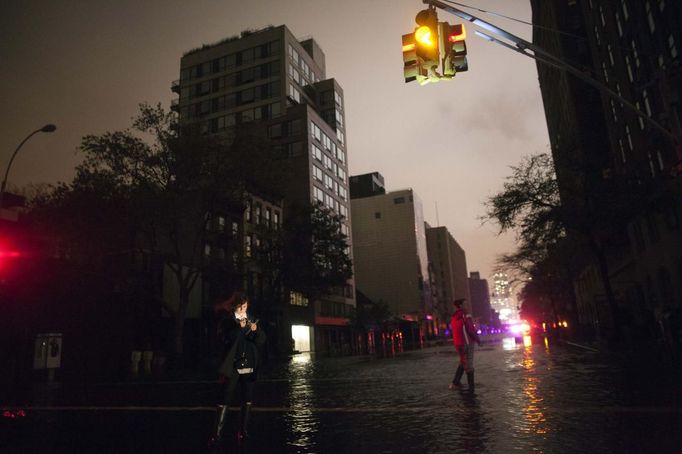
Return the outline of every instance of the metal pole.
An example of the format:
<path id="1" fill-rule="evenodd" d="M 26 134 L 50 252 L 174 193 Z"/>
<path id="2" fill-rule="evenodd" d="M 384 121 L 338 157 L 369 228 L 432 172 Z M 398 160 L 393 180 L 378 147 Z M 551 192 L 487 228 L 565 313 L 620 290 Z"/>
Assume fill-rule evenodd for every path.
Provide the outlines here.
<path id="1" fill-rule="evenodd" d="M 673 142 L 673 144 L 678 144 L 678 138 L 662 125 L 641 111 L 633 104 L 596 79 L 589 76 L 580 70 L 556 57 L 532 43 L 525 40 L 479 18 L 459 9 L 437 0 L 423 0 L 423 3 L 439 8 L 459 17 L 506 39 L 512 42 L 513 46 L 486 34 L 476 31 L 475 34 L 519 53 L 540 62 L 568 72 L 589 85 L 622 104 Z"/>
<path id="2" fill-rule="evenodd" d="M 56 130 L 56 126 L 52 124 L 48 124 L 30 133 L 18 146 L 11 157 L 11 158 L 5 172 L 0 188 L 0 214 L 3 207 L 3 201 L 4 193 L 6 188 L 8 175 L 11 168 L 13 162 L 17 154 L 23 145 L 34 135 L 39 132 L 52 132 Z"/>

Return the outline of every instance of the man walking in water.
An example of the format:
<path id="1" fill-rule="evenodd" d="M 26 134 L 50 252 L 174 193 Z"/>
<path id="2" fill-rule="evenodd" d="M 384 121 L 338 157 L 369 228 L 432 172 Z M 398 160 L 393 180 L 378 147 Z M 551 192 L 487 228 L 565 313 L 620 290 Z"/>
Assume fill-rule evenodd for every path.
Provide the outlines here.
<path id="1" fill-rule="evenodd" d="M 464 372 L 467 374 L 468 390 L 469 394 L 473 394 L 475 389 L 474 380 L 474 343 L 480 344 L 480 340 L 476 332 L 471 316 L 462 308 L 463 304 L 466 300 L 462 298 L 454 300 L 453 304 L 455 308 L 455 312 L 452 316 L 450 326 L 452 331 L 453 343 L 458 354 L 460 362 L 452 382 L 449 386 L 451 390 L 461 387 L 461 379 Z"/>

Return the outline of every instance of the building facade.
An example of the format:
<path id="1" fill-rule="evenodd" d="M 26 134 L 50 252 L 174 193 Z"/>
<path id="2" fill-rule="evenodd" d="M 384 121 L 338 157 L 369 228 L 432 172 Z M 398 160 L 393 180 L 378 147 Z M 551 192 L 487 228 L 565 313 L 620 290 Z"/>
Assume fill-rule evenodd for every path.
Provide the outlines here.
<path id="1" fill-rule="evenodd" d="M 679 144 L 682 133 L 680 91 L 682 87 L 682 67 L 679 50 L 681 41 L 682 3 L 661 0 L 621 0 L 608 2 L 592 0 L 550 1 L 532 0 L 533 23 L 540 26 L 534 30 L 534 43 L 565 61 L 570 62 L 633 105 L 639 114 L 606 91 L 588 87 L 585 83 L 548 66 L 537 64 L 552 149 L 564 206 L 581 212 L 612 213 L 617 208 L 620 225 L 593 224 L 591 238 L 603 255 L 596 259 L 587 254 L 577 263 L 574 283 L 580 324 L 601 331 L 620 327 L 669 339 L 675 329 L 671 324 L 682 308 L 682 203 L 681 176 L 682 148 Z M 605 201 L 602 195 L 609 190 L 619 195 Z"/>
<path id="2" fill-rule="evenodd" d="M 490 325 L 492 321 L 491 316 L 491 311 L 490 292 L 488 282 L 486 279 L 482 279 L 479 272 L 475 272 L 471 271 L 468 279 L 469 291 L 471 298 L 471 304 L 472 316 L 479 321 L 479 323 L 486 325 Z"/>
<path id="3" fill-rule="evenodd" d="M 282 212 L 283 218 L 311 204 L 322 204 L 344 218 L 339 228 L 347 236 L 351 255 L 351 223 L 343 91 L 334 79 L 326 79 L 325 54 L 313 39 L 298 41 L 285 25 L 244 32 L 237 36 L 187 52 L 181 59 L 179 80 L 172 83 L 172 89 L 180 95 L 171 105 L 178 112 L 183 129 L 196 134 L 221 134 L 227 137 L 254 124 L 259 125 L 272 153 L 272 158 L 282 163 L 284 194 Z M 280 327 L 279 342 L 288 344 L 293 340 L 295 349 L 329 351 L 348 340 L 350 335 L 344 331 L 348 315 L 354 306 L 354 282 L 351 278 L 346 286 L 317 301 L 309 301 L 296 289 L 286 289 L 286 295 L 278 303 L 277 322 Z M 245 252 L 250 245 L 244 244 Z"/>
<path id="4" fill-rule="evenodd" d="M 467 309 L 471 311 L 471 300 L 468 283 L 466 257 L 465 252 L 445 226 L 431 227 L 426 224 L 426 236 L 429 261 L 432 268 L 432 291 L 436 317 L 438 322 L 436 326 L 444 330 L 450 316 L 454 312 L 452 304 L 455 299 L 465 298 Z"/>
<path id="5" fill-rule="evenodd" d="M 505 322 L 519 319 L 518 318 L 518 311 L 512 295 L 508 276 L 504 273 L 496 273 L 493 277 L 493 291 L 491 297 L 491 306 L 499 315 L 500 321 L 504 323 Z"/>
<path id="6" fill-rule="evenodd" d="M 372 302 L 384 301 L 394 316 L 408 320 L 419 321 L 432 319 L 434 309 L 431 296 L 425 228 L 421 202 L 412 189 L 406 189 L 351 200 L 353 227 L 354 264 L 356 275 L 356 285 Z"/>

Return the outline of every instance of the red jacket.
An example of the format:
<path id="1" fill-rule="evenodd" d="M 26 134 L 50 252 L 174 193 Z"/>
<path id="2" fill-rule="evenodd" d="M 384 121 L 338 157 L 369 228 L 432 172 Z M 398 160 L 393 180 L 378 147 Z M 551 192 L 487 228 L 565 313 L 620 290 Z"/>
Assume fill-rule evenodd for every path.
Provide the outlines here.
<path id="1" fill-rule="evenodd" d="M 465 313 L 462 308 L 456 310 L 451 319 L 450 326 L 452 330 L 453 340 L 453 344 L 456 346 L 461 346 L 470 344 L 474 342 L 480 343 L 480 341 L 473 323 L 473 321 L 470 315 Z"/>

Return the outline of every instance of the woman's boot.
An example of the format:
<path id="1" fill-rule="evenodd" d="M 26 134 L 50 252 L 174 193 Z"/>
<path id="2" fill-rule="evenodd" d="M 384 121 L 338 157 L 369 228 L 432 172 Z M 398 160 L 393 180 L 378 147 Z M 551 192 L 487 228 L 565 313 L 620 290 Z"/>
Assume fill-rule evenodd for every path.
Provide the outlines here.
<path id="1" fill-rule="evenodd" d="M 214 434 L 211 439 L 209 444 L 214 445 L 220 443 L 222 440 L 222 435 L 225 424 L 227 418 L 228 406 L 226 405 L 218 405 L 217 410 L 216 424 Z"/>
<path id="2" fill-rule="evenodd" d="M 457 369 L 454 377 L 452 382 L 449 387 L 451 390 L 456 388 L 460 388 L 461 386 L 461 380 L 464 370 L 463 366 L 460 364 Z"/>
<path id="3" fill-rule="evenodd" d="M 251 402 L 247 402 L 242 405 L 241 409 L 240 426 L 239 431 L 237 435 L 238 441 L 243 442 L 248 436 L 248 422 L 250 414 L 252 404 Z"/>
<path id="4" fill-rule="evenodd" d="M 474 371 L 467 372 L 468 394 L 474 394 L 475 389 L 474 378 Z"/>

